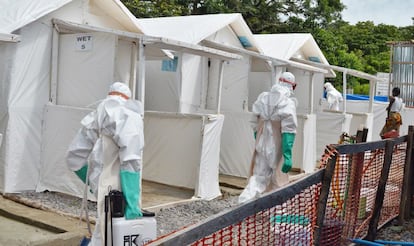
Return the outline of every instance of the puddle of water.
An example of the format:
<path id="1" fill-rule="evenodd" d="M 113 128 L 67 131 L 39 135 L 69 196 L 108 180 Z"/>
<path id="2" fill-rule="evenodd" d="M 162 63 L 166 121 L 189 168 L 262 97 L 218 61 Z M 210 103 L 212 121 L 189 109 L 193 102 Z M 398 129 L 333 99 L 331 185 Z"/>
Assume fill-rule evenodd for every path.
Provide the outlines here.
<path id="1" fill-rule="evenodd" d="M 58 233 L 48 231 L 38 227 L 29 225 L 0 215 L 0 245 L 13 245 L 17 246 L 30 245 L 34 242 L 52 236 L 50 235 L 55 235 Z"/>

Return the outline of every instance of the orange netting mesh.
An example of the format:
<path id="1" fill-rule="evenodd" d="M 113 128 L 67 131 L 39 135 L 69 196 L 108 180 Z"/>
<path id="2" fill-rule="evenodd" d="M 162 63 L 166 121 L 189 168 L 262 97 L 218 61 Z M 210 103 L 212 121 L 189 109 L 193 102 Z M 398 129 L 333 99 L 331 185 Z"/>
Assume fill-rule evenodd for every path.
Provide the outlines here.
<path id="1" fill-rule="evenodd" d="M 221 228 L 214 233 L 189 244 L 196 246 L 209 245 L 213 246 L 218 245 L 281 245 L 312 245 L 316 242 L 314 236 L 319 232 L 319 245 L 348 245 L 353 238 L 362 238 L 366 236 L 376 203 L 377 191 L 384 165 L 385 148 L 380 148 L 358 153 L 346 154 L 340 154 L 335 146 L 327 146 L 324 154 L 321 159 L 321 168 L 325 168 L 329 165 L 334 165 L 333 175 L 326 204 L 323 224 L 319 229 L 316 225 L 317 217 L 317 206 L 322 187 L 322 179 L 304 186 L 301 191 L 292 198 L 281 204 L 273 202 L 274 206 L 270 208 L 261 204 L 268 204 L 269 200 L 263 197 L 255 201 L 255 207 L 267 207 L 253 215 L 247 214 L 239 216 L 247 216 L 239 222 L 241 218 L 226 218 L 226 225 L 232 225 Z M 378 227 L 382 227 L 385 223 L 398 216 L 403 182 L 407 143 L 403 142 L 394 147 L 389 173 L 385 189 Z M 235 219 L 234 223 L 227 223 L 230 219 Z"/>
<path id="2" fill-rule="evenodd" d="M 381 227 L 386 223 L 399 215 L 399 211 L 401 199 L 401 192 L 403 184 L 404 171 L 404 167 L 406 155 L 406 150 L 407 144 L 404 142 L 394 147 L 393 156 L 391 164 L 387 182 L 386 184 L 384 197 L 379 223 L 379 227 Z"/>
<path id="3" fill-rule="evenodd" d="M 213 234 L 198 241 L 192 244 L 197 246 L 206 245 L 283 245 L 313 245 L 313 233 L 316 220 L 316 207 L 320 191 L 320 184 L 315 184 L 304 190 L 293 198 L 280 205 L 262 211 L 246 218 L 241 222 L 222 229 Z"/>
<path id="4" fill-rule="evenodd" d="M 347 245 L 350 238 L 362 238 L 367 235 L 368 228 L 375 202 L 379 182 L 384 163 L 384 149 L 376 149 L 360 153 L 346 154 L 338 154 L 332 179 L 330 191 L 327 202 L 324 225 L 321 234 L 321 238 L 320 245 Z M 394 150 L 384 197 L 379 224 L 379 228 L 398 215 L 399 211 L 400 197 L 403 180 L 404 167 L 406 151 L 406 142 L 396 146 Z M 325 153 L 330 153 L 335 152 L 330 145 Z M 321 166 L 326 167 L 327 160 Z"/>

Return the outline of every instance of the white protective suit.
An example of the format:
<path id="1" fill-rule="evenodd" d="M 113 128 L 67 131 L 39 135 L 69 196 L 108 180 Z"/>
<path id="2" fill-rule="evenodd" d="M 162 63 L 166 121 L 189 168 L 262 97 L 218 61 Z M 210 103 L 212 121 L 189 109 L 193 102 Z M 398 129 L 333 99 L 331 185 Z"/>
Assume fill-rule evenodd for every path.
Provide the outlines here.
<path id="1" fill-rule="evenodd" d="M 289 182 L 289 177 L 286 171 L 282 172 L 282 167 L 284 164 L 284 150 L 282 150 L 282 135 L 286 133 L 294 136 L 296 134 L 297 122 L 296 110 L 297 102 L 295 98 L 291 97 L 292 93 L 292 89 L 282 85 L 284 83 L 278 83 L 273 86 L 270 92 L 264 92 L 259 95 L 253 106 L 252 112 L 258 117 L 255 151 L 253 157 L 250 176 L 247 185 L 239 197 L 239 203 L 242 203 L 258 196 L 264 192 L 270 191 L 283 186 Z M 291 141 L 291 148 L 293 143 Z"/>
<path id="2" fill-rule="evenodd" d="M 326 91 L 326 96 L 328 104 L 328 108 L 331 110 L 334 110 L 339 111 L 339 105 L 341 104 L 339 103 L 343 101 L 343 97 L 341 93 L 335 89 L 333 85 L 330 83 L 328 82 L 324 84 L 324 87 Z"/>
<path id="3" fill-rule="evenodd" d="M 95 110 L 83 118 L 81 122 L 82 126 L 73 140 L 69 148 L 67 156 L 67 163 L 69 168 L 73 171 L 78 172 L 83 169 L 87 170 L 84 174 L 83 178 L 88 177 L 87 181 L 92 192 L 97 198 L 98 219 L 92 237 L 90 245 L 104 245 L 104 241 L 103 236 L 105 231 L 104 224 L 104 200 L 110 188 L 113 190 L 121 190 L 125 193 L 121 188 L 122 176 L 120 175 L 121 171 L 129 172 L 140 175 L 142 167 L 142 153 L 144 145 L 143 122 L 142 116 L 143 112 L 141 102 L 134 100 L 128 100 L 131 94 L 129 88 L 124 84 L 120 82 L 112 84 L 109 92 L 107 98 L 101 101 Z M 138 194 L 138 200 L 135 207 L 140 208 L 140 194 Z M 141 182 L 139 175 L 139 181 L 135 186 L 141 188 Z M 140 193 L 140 190 L 133 193 Z M 138 179 L 134 179 L 136 183 Z"/>

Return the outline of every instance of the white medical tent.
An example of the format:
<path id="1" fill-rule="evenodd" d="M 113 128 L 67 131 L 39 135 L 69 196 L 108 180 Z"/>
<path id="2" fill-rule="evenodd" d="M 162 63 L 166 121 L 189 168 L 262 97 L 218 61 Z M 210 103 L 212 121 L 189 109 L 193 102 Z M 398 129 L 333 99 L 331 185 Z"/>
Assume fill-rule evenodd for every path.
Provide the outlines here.
<path id="1" fill-rule="evenodd" d="M 220 119 L 220 123 L 215 126 L 216 138 L 214 144 L 219 148 L 214 150 L 215 155 L 221 158 L 213 160 L 219 164 L 221 174 L 247 177 L 250 162 L 254 147 L 254 141 L 253 132 L 249 123 L 251 116 L 249 99 L 250 93 L 249 78 L 251 70 L 266 71 L 272 71 L 272 64 L 279 66 L 286 66 L 289 62 L 263 55 L 257 45 L 249 28 L 240 13 L 189 16 L 137 19 L 138 24 L 142 27 L 145 34 L 156 36 L 162 36 L 236 53 L 242 56 L 242 60 L 235 60 L 224 63 L 213 59 L 200 59 L 190 55 L 176 53 L 176 70 L 169 70 L 161 61 L 147 62 L 146 110 L 156 111 L 160 114 L 165 111 L 188 115 L 201 114 L 215 114 L 214 120 Z M 164 100 L 156 100 L 159 94 Z"/>
<path id="2" fill-rule="evenodd" d="M 323 94 L 323 85 L 325 77 L 334 77 L 335 75 L 331 69 L 323 69 L 305 64 L 301 62 L 292 61 L 292 58 L 299 57 L 305 59 L 311 59 L 316 60 L 323 64 L 329 64 L 311 34 L 305 33 L 292 33 L 288 34 L 267 34 L 253 35 L 266 55 L 276 57 L 282 59 L 289 60 L 290 64 L 286 69 L 294 74 L 298 85 L 295 91 L 295 96 L 298 100 L 297 112 L 298 126 L 293 152 L 293 167 L 298 169 L 306 173 L 314 172 L 319 154 L 316 147 L 321 136 L 318 133 L 318 128 L 324 120 L 318 117 L 318 111 L 320 111 L 320 100 Z M 253 73 L 252 78 L 258 83 L 251 83 L 252 87 L 260 82 L 268 87 L 264 90 L 269 90 L 273 82 L 269 76 L 263 79 L 263 73 Z M 329 125 L 329 130 L 325 130 L 325 134 L 332 129 L 332 125 Z M 276 78 L 280 75 L 276 73 Z M 338 118 L 338 122 L 342 122 Z"/>
<path id="3" fill-rule="evenodd" d="M 10 193 L 31 190 L 41 191 L 45 190 L 56 191 L 81 196 L 83 192 L 83 186 L 80 180 L 67 169 L 64 157 L 68 146 L 79 127 L 81 118 L 91 110 L 89 105 L 105 97 L 110 84 L 115 81 L 124 81 L 131 87 L 135 98 L 145 101 L 145 59 L 159 59 L 169 54 L 168 50 L 177 49 L 197 55 L 204 55 L 217 59 L 233 59 L 239 57 L 230 53 L 159 37 L 151 37 L 143 35 L 133 16 L 119 0 L 62 1 L 38 0 L 34 1 L 12 0 L 1 2 L 0 29 L 0 81 L 2 90 L 0 92 L 0 134 L 4 135 L 0 151 L 0 188 L 3 193 Z M 195 193 L 201 197 L 209 197 L 211 192 L 209 188 L 211 175 L 203 175 L 200 182 L 199 168 L 196 167 L 188 171 L 193 179 L 190 185 L 194 187 L 200 186 L 198 182 L 205 184 Z"/>
<path id="4" fill-rule="evenodd" d="M 233 151 L 234 136 L 230 134 L 231 139 L 226 137 L 226 133 L 236 128 L 232 127 L 232 121 L 242 119 L 242 126 L 248 125 L 247 103 L 248 99 L 248 74 L 252 62 L 256 62 L 258 66 L 266 66 L 266 62 L 251 58 L 252 54 L 259 55 L 250 30 L 240 14 L 218 14 L 214 15 L 205 15 L 172 17 L 137 19 L 137 23 L 142 27 L 145 34 L 153 36 L 160 36 L 194 44 L 199 44 L 236 53 L 242 56 L 241 60 L 224 61 L 205 57 L 198 57 L 180 52 L 174 52 L 174 61 L 147 61 L 146 66 L 146 98 L 145 103 L 146 117 L 157 117 L 161 126 L 146 124 L 159 136 L 148 140 L 147 143 L 164 154 L 160 155 L 156 152 L 152 154 L 144 153 L 144 167 L 151 180 L 157 180 L 167 177 L 176 183 L 180 182 L 185 188 L 184 179 L 173 175 L 171 171 L 171 160 L 181 164 L 182 173 L 190 166 L 219 166 L 222 171 L 224 153 L 230 153 L 234 157 L 241 155 L 250 157 L 252 150 L 246 153 Z M 249 146 L 253 149 L 253 138 L 243 138 L 244 141 L 237 141 L 237 144 L 243 144 Z M 237 118 L 228 116 L 233 111 L 245 113 Z M 178 149 L 177 138 L 186 143 L 185 147 Z M 198 123 L 195 128 L 189 127 L 189 121 Z M 239 136 L 248 135 L 244 126 Z M 201 141 L 205 142 L 200 148 L 197 143 Z M 199 140 L 200 131 L 204 140 Z M 203 169 L 211 173 L 213 169 Z M 170 167 L 163 169 L 159 165 Z M 218 183 L 218 172 L 216 177 Z"/>
<path id="5" fill-rule="evenodd" d="M 126 22 L 124 27 L 119 23 L 132 18 L 122 11 L 122 6 L 116 1 L 93 1 L 45 0 L 11 0 L 9 1 L 1 1 L 0 12 L 0 32 L 17 42 L 0 42 L 0 54 L 2 58 L 0 64 L 1 101 L 0 106 L 0 131 L 3 136 L 3 142 L 0 152 L 0 189 L 4 192 L 16 192 L 26 190 L 35 190 L 39 181 L 41 172 L 51 178 L 50 182 L 54 182 L 60 188 L 69 190 L 74 186 L 70 175 L 66 175 L 66 170 L 64 166 L 53 166 L 44 171 L 41 159 L 46 158 L 51 161 L 50 156 L 44 156 L 43 128 L 46 106 L 51 99 L 52 53 L 54 31 L 52 19 L 58 17 L 79 23 L 87 22 L 92 25 L 126 29 L 133 31 L 139 31 L 132 21 Z M 84 99 L 78 103 L 90 102 L 104 95 L 102 87 L 93 90 L 86 84 L 76 91 L 70 91 L 58 98 L 64 103 L 79 95 L 84 95 Z M 54 137 L 57 143 L 72 133 L 63 131 L 57 132 Z M 72 73 L 83 73 L 77 67 L 61 67 L 61 72 Z M 104 76 L 85 74 L 85 78 L 93 78 L 89 85 L 94 85 Z M 109 42 L 113 41 L 113 37 L 104 37 L 103 35 L 96 38 Z M 112 78 L 107 78 L 106 81 L 99 81 L 106 86 Z M 68 43 L 70 48 L 76 49 L 75 42 Z M 118 20 L 109 17 L 118 15 Z M 54 147 L 66 148 L 67 146 L 60 145 Z M 89 11 L 83 10 L 89 7 Z M 101 73 L 107 75 L 105 71 Z"/>
<path id="6" fill-rule="evenodd" d="M 221 65 L 218 59 L 199 58 L 192 55 L 175 53 L 175 59 L 172 64 L 168 64 L 164 61 L 147 62 L 148 70 L 146 74 L 148 80 L 153 82 L 147 86 L 146 110 L 190 113 L 223 110 L 223 111 L 237 109 L 247 110 L 248 91 L 247 87 L 248 73 L 252 62 L 249 55 L 244 54 L 243 59 L 230 61 Z M 220 14 L 185 16 L 137 19 L 137 23 L 142 27 L 145 34 L 153 36 L 161 36 L 194 44 L 201 44 L 215 48 L 226 49 L 236 52 L 234 49 L 250 51 L 256 54 L 260 53 L 249 28 L 240 13 Z M 217 82 L 221 75 L 223 84 L 219 96 L 218 93 L 219 86 Z M 223 66 L 223 75 L 220 74 L 220 66 Z M 155 100 L 154 95 L 163 99 Z M 263 60 L 261 65 L 266 66 Z M 217 99 L 221 96 L 221 100 Z"/>

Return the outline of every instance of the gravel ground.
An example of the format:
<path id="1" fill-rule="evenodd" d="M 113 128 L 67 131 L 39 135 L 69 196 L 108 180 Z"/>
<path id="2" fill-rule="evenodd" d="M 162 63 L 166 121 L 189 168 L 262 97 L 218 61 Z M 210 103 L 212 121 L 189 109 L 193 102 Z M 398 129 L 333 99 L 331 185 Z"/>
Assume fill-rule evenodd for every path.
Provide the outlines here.
<path id="1" fill-rule="evenodd" d="M 198 222 L 211 216 L 237 205 L 237 196 L 229 195 L 225 194 L 222 198 L 218 198 L 211 201 L 195 201 L 166 208 L 162 208 L 156 211 L 157 231 L 158 236 L 164 235 L 184 227 Z M 28 204 L 37 204 L 38 208 L 51 210 L 79 217 L 81 205 L 81 199 L 63 194 L 50 192 L 43 192 L 39 193 L 33 192 L 25 192 L 18 194 L 14 194 L 12 199 L 17 199 Z M 396 220 L 390 222 L 378 232 L 377 239 L 392 241 L 397 241 L 414 242 L 414 218 L 403 225 L 399 226 Z M 96 202 L 88 202 L 89 214 L 92 217 L 96 217 Z"/>
<path id="2" fill-rule="evenodd" d="M 224 195 L 223 198 L 218 198 L 211 201 L 207 201 L 197 200 L 187 203 L 165 208 L 161 208 L 155 211 L 157 224 L 157 235 L 160 236 L 173 232 L 184 227 L 198 222 L 233 206 L 237 205 L 237 196 L 232 196 Z M 78 218 L 81 212 L 82 199 L 59 193 L 49 192 L 22 192 L 24 193 L 14 194 L 9 197 L 15 200 L 42 209 L 49 210 L 69 215 Z M 92 219 L 90 220 L 94 221 L 96 217 L 96 202 L 88 201 L 89 215 Z"/>

